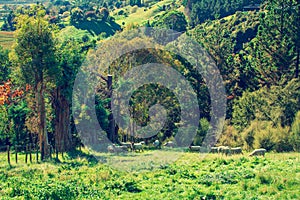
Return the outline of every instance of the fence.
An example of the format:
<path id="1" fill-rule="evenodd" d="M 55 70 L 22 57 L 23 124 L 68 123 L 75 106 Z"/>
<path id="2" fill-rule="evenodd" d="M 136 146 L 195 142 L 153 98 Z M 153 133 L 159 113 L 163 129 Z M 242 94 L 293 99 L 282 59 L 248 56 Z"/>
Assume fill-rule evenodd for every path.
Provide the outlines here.
<path id="1" fill-rule="evenodd" d="M 9 165 L 10 165 L 13 163 L 18 164 L 18 163 L 20 160 L 22 156 L 26 164 L 30 162 L 31 163 L 35 162 L 38 163 L 40 158 L 41 158 L 39 148 L 39 146 L 35 144 L 29 144 L 25 145 L 14 145 L 0 146 L 0 151 L 2 152 L 6 152 L 6 159 Z M 52 145 L 51 147 L 50 145 L 50 159 L 52 159 L 52 154 L 55 153 L 56 157 L 58 157 L 58 152 L 54 152 L 53 149 Z M 4 159 L 1 155 L 1 160 Z"/>

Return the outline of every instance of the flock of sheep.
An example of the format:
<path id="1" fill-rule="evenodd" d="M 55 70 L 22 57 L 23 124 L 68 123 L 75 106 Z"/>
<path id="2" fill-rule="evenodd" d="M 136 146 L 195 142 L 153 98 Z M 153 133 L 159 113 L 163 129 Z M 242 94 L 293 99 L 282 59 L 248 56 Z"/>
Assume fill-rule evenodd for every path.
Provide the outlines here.
<path id="1" fill-rule="evenodd" d="M 228 156 L 231 155 L 239 154 L 243 154 L 242 148 L 240 147 L 236 147 L 232 148 L 228 146 L 220 146 L 218 147 L 211 147 L 211 153 L 216 153 Z M 258 155 L 264 156 L 266 151 L 267 150 L 262 148 L 260 149 L 256 149 L 248 155 L 251 156 L 260 156 Z M 189 147 L 190 151 L 195 152 L 199 152 L 201 148 L 201 146 L 191 146 Z"/>
<path id="2" fill-rule="evenodd" d="M 107 148 L 107 149 L 109 153 L 117 153 L 131 151 L 141 152 L 144 151 L 145 142 L 141 142 L 137 143 L 123 142 L 120 143 L 120 146 L 114 145 L 116 144 L 110 145 Z M 240 147 L 236 147 L 232 148 L 227 146 L 221 146 L 217 147 L 211 147 L 211 153 L 226 155 L 227 156 L 232 155 L 243 154 L 242 148 Z M 266 149 L 260 148 L 262 149 L 256 149 L 248 155 L 251 156 L 264 156 L 266 152 Z M 193 152 L 200 152 L 201 148 L 201 146 L 189 146 L 190 151 Z M 164 143 L 163 146 L 168 147 L 174 148 L 175 144 L 171 141 Z M 152 145 L 156 148 L 160 148 L 161 146 L 159 140 L 155 140 Z"/>

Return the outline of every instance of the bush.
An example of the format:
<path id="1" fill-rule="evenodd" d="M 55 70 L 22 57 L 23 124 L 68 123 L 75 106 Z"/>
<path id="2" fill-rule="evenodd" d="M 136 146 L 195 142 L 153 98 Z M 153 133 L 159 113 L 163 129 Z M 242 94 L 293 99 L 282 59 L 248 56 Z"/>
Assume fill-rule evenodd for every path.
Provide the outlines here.
<path id="1" fill-rule="evenodd" d="M 243 146 L 244 141 L 240 133 L 232 126 L 227 123 L 224 128 L 224 130 L 219 140 L 218 144 L 221 145 L 233 147 L 238 147 Z"/>

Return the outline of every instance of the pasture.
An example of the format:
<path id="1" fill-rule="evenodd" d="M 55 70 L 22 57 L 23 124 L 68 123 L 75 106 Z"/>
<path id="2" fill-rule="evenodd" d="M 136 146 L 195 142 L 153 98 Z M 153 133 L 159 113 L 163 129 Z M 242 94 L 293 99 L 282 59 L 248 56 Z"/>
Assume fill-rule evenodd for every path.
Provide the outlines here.
<path id="1" fill-rule="evenodd" d="M 300 153 L 267 153 L 265 157 L 249 157 L 247 153 L 243 155 L 225 156 L 214 154 L 209 154 L 205 156 L 201 156 L 197 153 L 173 151 L 160 151 L 154 150 L 137 153 L 131 153 L 118 155 L 107 153 L 98 154 L 99 161 L 87 153 L 78 152 L 66 155 L 58 161 L 53 161 L 37 164 L 24 164 L 24 155 L 19 155 L 19 163 L 8 166 L 5 153 L 0 153 L 0 195 L 2 199 L 130 199 L 300 199 Z M 166 159 L 173 162 L 165 162 Z M 177 159 L 170 160 L 173 157 Z"/>
<path id="2" fill-rule="evenodd" d="M 6 49 L 10 49 L 14 41 L 14 39 L 13 32 L 0 31 L 0 46 L 1 46 Z"/>
<path id="3" fill-rule="evenodd" d="M 129 24 L 136 24 L 140 25 L 149 20 L 153 20 L 156 16 L 163 14 L 165 12 L 160 9 L 163 5 L 168 5 L 172 3 L 172 0 L 161 0 L 163 1 L 153 2 L 149 1 L 151 6 L 147 7 L 148 8 L 142 7 L 137 7 L 127 6 L 123 8 L 117 9 L 113 12 L 113 16 L 116 20 L 117 23 L 121 25 L 124 21 L 125 25 L 125 26 Z M 119 10 L 124 10 L 128 15 L 129 16 L 119 15 L 117 14 L 121 11 Z M 181 11 L 182 11 L 184 7 L 181 7 L 177 9 Z"/>

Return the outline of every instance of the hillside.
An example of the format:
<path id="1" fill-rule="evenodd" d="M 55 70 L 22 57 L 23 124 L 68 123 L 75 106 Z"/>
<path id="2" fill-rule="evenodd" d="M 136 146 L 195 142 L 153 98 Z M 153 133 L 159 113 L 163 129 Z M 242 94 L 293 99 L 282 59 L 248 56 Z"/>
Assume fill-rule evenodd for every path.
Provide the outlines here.
<path id="1" fill-rule="evenodd" d="M 300 5 L 298 0 L 136 0 L 53 0 L 41 3 L 31 3 L 26 0 L 0 1 L 0 199 L 74 200 L 95 199 L 195 199 L 199 200 L 236 199 L 254 200 L 275 199 L 300 199 Z"/>

